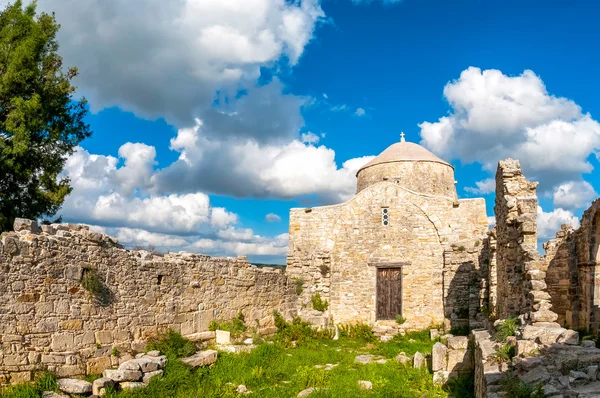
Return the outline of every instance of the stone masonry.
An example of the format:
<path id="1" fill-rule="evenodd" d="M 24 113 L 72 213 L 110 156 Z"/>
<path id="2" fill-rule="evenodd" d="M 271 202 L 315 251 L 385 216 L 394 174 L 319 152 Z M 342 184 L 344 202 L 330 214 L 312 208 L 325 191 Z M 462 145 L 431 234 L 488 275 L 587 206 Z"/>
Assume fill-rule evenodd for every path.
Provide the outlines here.
<path id="1" fill-rule="evenodd" d="M 30 380 L 33 370 L 48 369 L 63 377 L 102 372 L 118 359 L 110 354 L 115 350 L 123 354 L 143 351 L 147 340 L 170 328 L 186 335 L 208 330 L 211 320 L 230 320 L 242 311 L 248 324 L 262 328 L 271 326 L 273 309 L 287 315 L 293 307 L 296 296 L 293 285 L 281 271 L 259 268 L 249 264 L 245 258 L 229 259 L 190 254 L 173 254 L 159 255 L 144 251 L 125 251 L 112 237 L 91 231 L 86 226 L 57 224 L 39 227 L 32 221 L 19 219 L 15 223 L 15 232 L 3 233 L 0 239 L 0 340 L 0 382 L 18 382 Z M 82 280 L 87 272 L 96 273 L 103 285 L 102 297 L 94 299 L 82 286 Z"/>

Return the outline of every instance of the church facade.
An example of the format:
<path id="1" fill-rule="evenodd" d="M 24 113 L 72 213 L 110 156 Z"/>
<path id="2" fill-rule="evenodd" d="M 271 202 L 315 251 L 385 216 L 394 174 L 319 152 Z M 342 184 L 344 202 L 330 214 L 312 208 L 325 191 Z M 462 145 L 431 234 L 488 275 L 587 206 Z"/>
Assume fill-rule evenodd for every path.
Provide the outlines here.
<path id="1" fill-rule="evenodd" d="M 311 298 L 318 294 L 330 304 L 325 314 L 331 323 L 363 323 L 372 324 L 392 322 L 399 318 L 406 329 L 420 329 L 444 323 L 453 327 L 472 321 L 481 308 L 481 269 L 487 266 L 483 253 L 488 229 L 484 198 L 458 199 L 455 184 L 453 167 L 421 146 L 401 139 L 360 169 L 357 174 L 357 191 L 355 196 L 342 204 L 309 208 L 295 208 L 290 211 L 289 248 L 286 273 L 297 281 L 302 309 L 299 314 L 309 316 L 311 309 Z"/>

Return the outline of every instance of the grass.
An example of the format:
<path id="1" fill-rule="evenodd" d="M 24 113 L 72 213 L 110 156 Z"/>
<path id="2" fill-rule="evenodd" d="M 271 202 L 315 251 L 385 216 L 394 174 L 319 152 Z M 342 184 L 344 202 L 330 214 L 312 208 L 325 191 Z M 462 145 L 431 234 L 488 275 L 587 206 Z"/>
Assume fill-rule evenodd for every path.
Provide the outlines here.
<path id="1" fill-rule="evenodd" d="M 311 296 L 311 300 L 313 308 L 314 309 L 321 312 L 327 310 L 328 306 L 329 305 L 327 300 L 323 300 L 319 292 L 317 292 L 317 293 Z"/>
<path id="2" fill-rule="evenodd" d="M 220 330 L 229 331 L 232 337 L 236 338 L 240 336 L 244 332 L 248 329 L 245 324 L 245 319 L 243 313 L 239 312 L 236 318 L 228 322 L 220 322 L 213 320 L 209 326 L 209 330 L 213 331 Z"/>
<path id="3" fill-rule="evenodd" d="M 153 378 L 147 388 L 118 392 L 111 390 L 107 392 L 107 398 L 171 397 L 175 398 L 212 397 L 236 397 L 235 389 L 242 383 L 253 392 L 251 396 L 263 398 L 296 397 L 299 392 L 310 387 L 317 387 L 317 391 L 310 395 L 311 398 L 374 397 L 427 398 L 448 397 L 448 392 L 432 384 L 432 375 L 425 369 L 417 369 L 400 364 L 393 359 L 400 351 L 410 355 L 417 351 L 427 354 L 431 352 L 434 341 L 429 340 L 429 331 L 409 333 L 404 336 L 397 336 L 390 342 L 381 342 L 369 336 L 364 326 L 356 325 L 347 333 L 358 337 L 341 337 L 336 341 L 326 338 L 320 334 L 305 328 L 305 324 L 299 321 L 289 322 L 278 319 L 279 331 L 273 340 L 259 344 L 252 352 L 238 354 L 220 353 L 217 363 L 210 367 L 191 369 L 178 359 L 194 351 L 193 344 L 173 331 L 150 343 L 148 349 L 158 349 L 169 357 L 163 378 Z M 356 364 L 353 359 L 360 354 L 380 355 L 391 360 L 384 364 Z M 19 395 L 12 391 L 6 395 L 0 394 L 4 398 L 28 398 L 39 397 L 44 388 L 26 386 L 34 393 L 27 395 Z M 359 390 L 358 380 L 367 380 L 373 383 L 373 391 Z M 291 333 L 300 336 L 295 347 L 286 344 Z M 314 366 L 329 364 L 338 364 L 329 372 Z M 49 383 L 47 390 L 52 390 L 56 386 Z"/>
<path id="4" fill-rule="evenodd" d="M 52 374 L 48 372 L 45 372 L 38 375 L 32 384 L 23 384 L 15 386 L 10 386 L 3 389 L 0 386 L 0 397 L 5 398 L 39 398 L 44 391 L 55 391 L 57 387 L 56 380 Z"/>
<path id="5" fill-rule="evenodd" d="M 506 341 L 507 337 L 511 336 L 515 336 L 518 328 L 518 324 L 519 320 L 515 317 L 511 318 L 508 318 L 503 322 L 498 325 L 496 329 L 496 340 L 502 342 Z"/>

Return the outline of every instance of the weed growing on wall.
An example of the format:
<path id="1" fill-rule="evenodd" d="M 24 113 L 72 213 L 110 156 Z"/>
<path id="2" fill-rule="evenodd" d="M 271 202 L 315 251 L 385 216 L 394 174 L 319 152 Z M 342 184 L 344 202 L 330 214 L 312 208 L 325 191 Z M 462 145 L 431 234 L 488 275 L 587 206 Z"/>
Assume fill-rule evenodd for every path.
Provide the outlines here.
<path id="1" fill-rule="evenodd" d="M 404 324 L 407 320 L 407 319 L 400 315 L 397 315 L 395 319 L 396 323 L 400 325 Z"/>
<path id="2" fill-rule="evenodd" d="M 81 280 L 81 284 L 82 288 L 86 290 L 94 300 L 98 304 L 102 306 L 106 306 L 110 304 L 112 300 L 112 295 L 110 291 L 103 281 L 100 277 L 95 269 L 90 267 L 84 267 L 83 270 L 83 275 Z"/>
<path id="3" fill-rule="evenodd" d="M 247 330 L 245 323 L 245 319 L 243 313 L 239 312 L 236 318 L 232 320 L 227 322 L 218 321 L 212 320 L 209 326 L 209 330 L 212 331 L 220 330 L 229 331 L 234 338 L 238 337 Z"/>
<path id="4" fill-rule="evenodd" d="M 170 329 L 166 334 L 161 335 L 157 338 L 150 340 L 147 346 L 148 351 L 153 350 L 157 350 L 168 357 L 169 359 L 174 358 L 179 358 L 189 356 L 196 352 L 196 347 L 194 343 L 186 339 L 180 334 Z"/>
<path id="5" fill-rule="evenodd" d="M 296 293 L 298 296 L 302 294 L 303 291 L 304 281 L 302 278 L 294 278 L 295 285 L 295 289 Z"/>
<path id="6" fill-rule="evenodd" d="M 323 311 L 327 310 L 328 306 L 329 305 L 327 300 L 322 300 L 321 296 L 319 292 L 317 292 L 317 293 L 311 296 L 311 300 L 313 308 L 314 309 L 318 311 Z"/>
<path id="7" fill-rule="evenodd" d="M 508 318 L 503 322 L 499 324 L 496 328 L 496 340 L 502 342 L 506 341 L 507 337 L 511 336 L 515 336 L 518 328 L 518 324 L 519 320 L 515 317 L 511 318 Z"/>

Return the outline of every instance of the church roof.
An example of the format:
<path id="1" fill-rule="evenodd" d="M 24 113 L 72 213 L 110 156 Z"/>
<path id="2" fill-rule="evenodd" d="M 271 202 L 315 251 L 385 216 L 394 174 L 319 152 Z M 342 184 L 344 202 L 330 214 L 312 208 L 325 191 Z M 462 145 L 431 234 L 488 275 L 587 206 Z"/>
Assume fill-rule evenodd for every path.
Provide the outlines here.
<path id="1" fill-rule="evenodd" d="M 427 161 L 440 163 L 452 167 L 454 167 L 447 162 L 441 159 L 422 146 L 411 142 L 405 142 L 403 137 L 403 141 L 393 144 L 372 160 L 360 168 L 357 173 L 364 169 L 378 164 L 395 162 L 416 161 Z"/>

